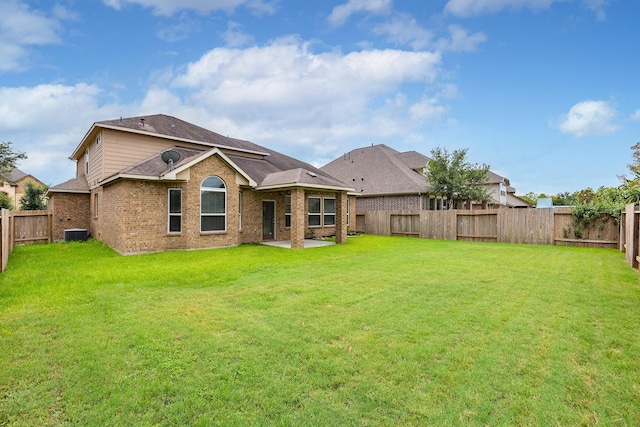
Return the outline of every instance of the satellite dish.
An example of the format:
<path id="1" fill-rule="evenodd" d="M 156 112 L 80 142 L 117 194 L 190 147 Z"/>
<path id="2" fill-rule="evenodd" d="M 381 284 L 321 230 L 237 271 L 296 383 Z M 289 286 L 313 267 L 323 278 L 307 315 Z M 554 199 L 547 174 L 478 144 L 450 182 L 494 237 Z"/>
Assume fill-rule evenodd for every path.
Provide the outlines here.
<path id="1" fill-rule="evenodd" d="M 161 159 L 166 163 L 169 165 L 170 170 L 173 170 L 174 164 L 176 162 L 180 159 L 181 155 L 176 151 L 171 150 L 167 150 L 161 153 Z"/>
<path id="2" fill-rule="evenodd" d="M 181 155 L 176 151 L 171 150 L 167 150 L 163 152 L 162 151 L 161 156 L 162 160 L 166 163 L 169 163 L 169 161 L 176 162 L 180 159 Z"/>

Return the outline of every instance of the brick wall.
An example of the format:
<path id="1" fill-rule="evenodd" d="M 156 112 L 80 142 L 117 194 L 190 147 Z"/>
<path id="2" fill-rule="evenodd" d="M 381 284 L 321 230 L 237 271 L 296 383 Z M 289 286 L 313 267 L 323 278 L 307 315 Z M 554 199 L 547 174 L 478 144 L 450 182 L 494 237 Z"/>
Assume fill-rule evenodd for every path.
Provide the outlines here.
<path id="1" fill-rule="evenodd" d="M 366 197 L 358 197 L 356 203 L 356 208 L 357 212 L 376 211 L 406 211 L 429 210 L 428 197 L 416 195 L 405 195 L 403 196 L 388 196 Z M 422 207 L 421 204 L 421 198 L 422 200 Z"/>
<path id="2" fill-rule="evenodd" d="M 65 193 L 50 193 L 48 207 L 53 213 L 53 235 L 52 237 L 54 241 L 59 241 L 64 239 L 64 230 L 71 228 L 81 228 L 90 230 L 89 194 Z"/>

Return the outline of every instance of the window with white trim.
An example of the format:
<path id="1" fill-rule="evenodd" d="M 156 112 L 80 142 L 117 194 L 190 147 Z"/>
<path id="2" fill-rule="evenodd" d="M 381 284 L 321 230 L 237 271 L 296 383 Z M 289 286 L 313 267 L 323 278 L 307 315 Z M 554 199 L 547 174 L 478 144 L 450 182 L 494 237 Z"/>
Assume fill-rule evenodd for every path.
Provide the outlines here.
<path id="1" fill-rule="evenodd" d="M 350 201 L 347 197 L 347 202 L 346 222 L 347 226 L 350 225 Z"/>
<path id="2" fill-rule="evenodd" d="M 182 189 L 168 189 L 168 233 L 181 233 L 182 207 Z"/>
<path id="3" fill-rule="evenodd" d="M 203 181 L 201 187 L 201 232 L 222 231 L 226 231 L 226 186 L 223 180 L 216 176 L 210 176 Z"/>
<path id="4" fill-rule="evenodd" d="M 242 191 L 239 191 L 239 201 L 238 206 L 239 204 L 238 217 L 238 229 L 241 230 L 242 230 L 242 224 L 243 204 L 243 195 Z"/>
<path id="5" fill-rule="evenodd" d="M 323 224 L 326 226 L 332 226 L 336 224 L 336 198 L 323 198 Z"/>
<path id="6" fill-rule="evenodd" d="M 289 195 L 291 194 L 285 195 L 285 225 L 286 229 L 291 227 L 291 195 Z"/>
<path id="7" fill-rule="evenodd" d="M 321 197 L 308 197 L 308 227 L 318 227 L 322 225 L 322 221 L 321 202 L 322 201 Z"/>

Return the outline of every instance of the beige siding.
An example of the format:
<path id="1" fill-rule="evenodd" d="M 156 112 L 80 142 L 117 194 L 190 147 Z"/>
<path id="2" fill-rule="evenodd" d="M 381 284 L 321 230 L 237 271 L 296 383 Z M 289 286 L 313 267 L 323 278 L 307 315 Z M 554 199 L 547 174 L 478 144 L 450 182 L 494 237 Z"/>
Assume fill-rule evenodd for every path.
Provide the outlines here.
<path id="1" fill-rule="evenodd" d="M 177 145 L 190 148 L 200 149 L 207 148 L 200 145 L 180 142 L 162 138 L 135 134 L 108 129 L 103 129 L 102 143 L 104 152 L 100 180 L 103 180 L 149 157 L 173 146 Z"/>

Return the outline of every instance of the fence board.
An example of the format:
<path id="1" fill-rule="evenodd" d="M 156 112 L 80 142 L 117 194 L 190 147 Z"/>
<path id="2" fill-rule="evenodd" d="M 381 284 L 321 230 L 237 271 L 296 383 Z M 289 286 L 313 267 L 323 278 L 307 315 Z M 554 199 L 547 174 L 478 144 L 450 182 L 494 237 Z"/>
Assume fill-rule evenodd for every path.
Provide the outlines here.
<path id="1" fill-rule="evenodd" d="M 13 250 L 14 244 L 48 243 L 52 242 L 52 212 L 48 211 L 9 211 L 2 208 L 0 223 L 0 272 L 4 271 L 7 265 L 9 256 Z"/>
<path id="2" fill-rule="evenodd" d="M 366 233 L 385 235 L 404 235 L 419 236 L 423 238 L 451 240 L 486 241 L 514 243 L 584 246 L 614 248 L 619 247 L 620 235 L 619 228 L 613 218 L 598 224 L 592 228 L 583 230 L 582 238 L 578 239 L 573 233 L 573 220 L 571 208 L 535 209 L 517 209 L 501 208 L 494 210 L 479 210 L 473 211 L 461 210 L 405 212 L 373 211 L 366 212 L 363 216 L 365 224 L 360 229 L 364 229 Z"/>
<path id="3" fill-rule="evenodd" d="M 626 249 L 625 253 L 627 262 L 634 268 L 638 268 L 638 264 L 637 255 L 638 257 L 639 216 L 634 204 L 625 205 L 626 228 L 626 235 L 625 239 L 626 245 Z"/>
<path id="4" fill-rule="evenodd" d="M 5 209 L 0 209 L 0 272 L 5 271 L 8 261 L 9 255 L 11 251 L 10 244 L 10 229 L 11 231 L 10 222 L 9 211 Z"/>
<path id="5" fill-rule="evenodd" d="M 494 210 L 485 210 L 483 211 L 456 211 L 457 229 L 456 236 L 457 240 L 474 241 L 498 241 L 498 229 L 497 220 L 498 212 Z"/>

